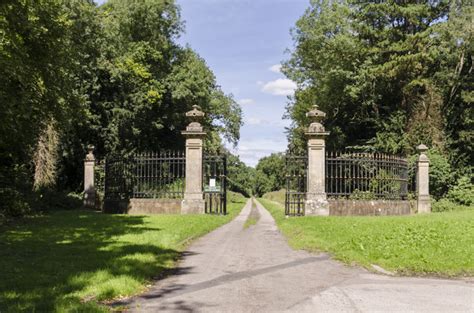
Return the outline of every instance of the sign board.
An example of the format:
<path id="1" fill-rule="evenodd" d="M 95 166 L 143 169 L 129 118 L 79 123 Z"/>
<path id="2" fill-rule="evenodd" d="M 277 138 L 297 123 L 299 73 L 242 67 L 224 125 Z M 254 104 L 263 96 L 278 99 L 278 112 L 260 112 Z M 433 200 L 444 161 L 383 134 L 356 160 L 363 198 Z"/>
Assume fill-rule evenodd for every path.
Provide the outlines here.
<path id="1" fill-rule="evenodd" d="M 212 192 L 220 192 L 220 186 L 216 186 L 216 179 L 214 178 L 210 178 L 209 180 L 209 184 L 205 189 L 205 191 Z"/>

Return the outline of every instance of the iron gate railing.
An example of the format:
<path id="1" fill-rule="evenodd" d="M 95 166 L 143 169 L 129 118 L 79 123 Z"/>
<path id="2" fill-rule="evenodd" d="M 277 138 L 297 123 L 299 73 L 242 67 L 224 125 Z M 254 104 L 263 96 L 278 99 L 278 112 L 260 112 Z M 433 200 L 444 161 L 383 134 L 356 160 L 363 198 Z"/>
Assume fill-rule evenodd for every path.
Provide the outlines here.
<path id="1" fill-rule="evenodd" d="M 105 160 L 104 195 L 104 209 L 108 211 L 125 211 L 130 198 L 163 199 L 184 199 L 186 158 L 183 152 L 174 152 L 169 151 L 165 152 L 136 154 L 127 158 L 123 157 L 110 157 Z M 218 155 L 214 156 L 204 156 L 203 161 L 203 191 L 205 203 L 205 212 L 212 214 L 227 214 L 227 199 L 226 195 L 227 187 L 226 177 L 227 173 L 227 160 L 225 155 Z"/>
<path id="2" fill-rule="evenodd" d="M 133 164 L 129 158 L 119 157 L 108 157 L 105 161 L 104 193 L 104 211 L 122 211 L 127 205 L 130 198 L 134 178 L 133 175 L 134 171 Z"/>
<path id="3" fill-rule="evenodd" d="M 185 174 L 185 158 L 183 152 L 175 152 L 168 151 L 164 152 L 135 154 L 128 157 L 109 157 L 105 159 L 104 196 L 104 209 L 108 211 L 124 211 L 130 198 L 153 198 L 176 199 L 183 198 L 184 194 Z"/>
<path id="4" fill-rule="evenodd" d="M 209 155 L 205 155 L 203 159 L 203 189 L 205 204 L 205 212 L 209 214 L 227 214 L 227 198 L 226 194 L 227 188 L 227 159 L 225 155 L 219 155 L 215 156 Z"/>
<path id="5" fill-rule="evenodd" d="M 165 151 L 167 152 L 149 153 L 135 155 L 132 162 L 134 163 L 134 179 L 132 194 L 132 198 L 152 198 L 179 199 L 184 197 L 185 171 L 185 157 L 184 152 Z"/>
<path id="6" fill-rule="evenodd" d="M 307 188 L 307 177 L 308 159 L 307 155 L 295 155 L 288 152 L 285 157 L 286 171 L 286 182 L 285 205 L 285 215 L 290 216 L 301 216 L 305 214 L 305 204 Z"/>
<path id="7" fill-rule="evenodd" d="M 330 152 L 326 153 L 326 192 L 329 197 L 339 198 L 342 197 L 353 199 L 376 199 L 403 200 L 407 199 L 409 179 L 408 176 L 408 163 L 406 159 L 396 156 L 379 153 Z"/>

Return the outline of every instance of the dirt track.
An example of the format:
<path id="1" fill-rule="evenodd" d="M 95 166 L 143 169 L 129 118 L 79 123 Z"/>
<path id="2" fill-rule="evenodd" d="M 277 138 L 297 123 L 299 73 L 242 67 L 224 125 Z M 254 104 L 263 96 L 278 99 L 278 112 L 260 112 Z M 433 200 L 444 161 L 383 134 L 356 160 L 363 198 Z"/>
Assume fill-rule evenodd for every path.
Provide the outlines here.
<path id="1" fill-rule="evenodd" d="M 278 230 L 272 217 L 261 205 L 257 205 L 260 216 L 257 224 L 246 229 L 243 226 L 251 208 L 250 200 L 239 216 L 233 221 L 196 241 L 188 250 L 176 274 L 159 282 L 148 292 L 134 299 L 128 306 L 132 312 L 178 311 L 187 312 L 386 312 L 474 312 L 474 286 L 472 282 L 415 278 L 399 278 L 373 274 L 359 268 L 351 268 L 332 260 L 325 254 L 314 255 L 303 251 L 295 251 L 291 250 Z"/>

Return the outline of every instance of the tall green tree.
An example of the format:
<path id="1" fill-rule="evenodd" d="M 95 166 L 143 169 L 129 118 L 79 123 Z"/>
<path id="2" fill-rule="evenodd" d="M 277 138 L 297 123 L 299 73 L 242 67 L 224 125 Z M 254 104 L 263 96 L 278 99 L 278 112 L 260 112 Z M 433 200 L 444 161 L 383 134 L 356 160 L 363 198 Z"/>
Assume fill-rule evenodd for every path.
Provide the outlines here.
<path id="1" fill-rule="evenodd" d="M 263 193 L 273 191 L 279 190 L 285 187 L 286 178 L 285 177 L 285 161 L 283 153 L 272 153 L 270 156 L 264 157 L 260 159 L 256 167 L 257 172 L 259 176 L 265 176 L 265 178 L 260 180 L 262 183 L 260 188 Z"/>
<path id="2" fill-rule="evenodd" d="M 422 142 L 433 147 L 445 158 L 451 159 L 452 164 L 469 172 L 473 164 L 472 86 L 473 8 L 458 1 L 389 1 L 375 2 L 312 0 L 310 6 L 296 24 L 293 34 L 295 48 L 282 71 L 299 86 L 287 107 L 287 116 L 294 121 L 289 131 L 290 142 L 301 149 L 304 144 L 304 129 L 308 122 L 305 114 L 313 104 L 317 104 L 327 113 L 326 128 L 332 133 L 326 142 L 329 149 L 342 149 L 348 146 L 360 146 L 385 152 L 413 155 L 415 146 Z"/>

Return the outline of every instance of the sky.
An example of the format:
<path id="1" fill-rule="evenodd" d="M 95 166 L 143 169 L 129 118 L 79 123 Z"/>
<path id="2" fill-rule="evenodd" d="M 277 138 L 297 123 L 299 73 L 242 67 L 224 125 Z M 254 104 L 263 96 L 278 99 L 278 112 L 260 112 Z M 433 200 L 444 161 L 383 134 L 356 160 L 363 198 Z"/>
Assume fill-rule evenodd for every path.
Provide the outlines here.
<path id="1" fill-rule="evenodd" d="M 242 161 L 251 166 L 255 166 L 260 158 L 286 149 L 287 143 L 285 129 L 291 122 L 282 119 L 288 99 L 293 93 L 295 84 L 279 72 L 280 63 L 290 57 L 285 51 L 293 46 L 290 30 L 309 5 L 309 0 L 177 0 L 185 26 L 185 32 L 178 41 L 182 44 L 188 44 L 203 58 L 214 73 L 218 84 L 226 94 L 232 94 L 242 107 L 245 125 L 241 128 L 239 145 L 235 148 L 229 146 L 232 152 L 239 155 Z"/>

